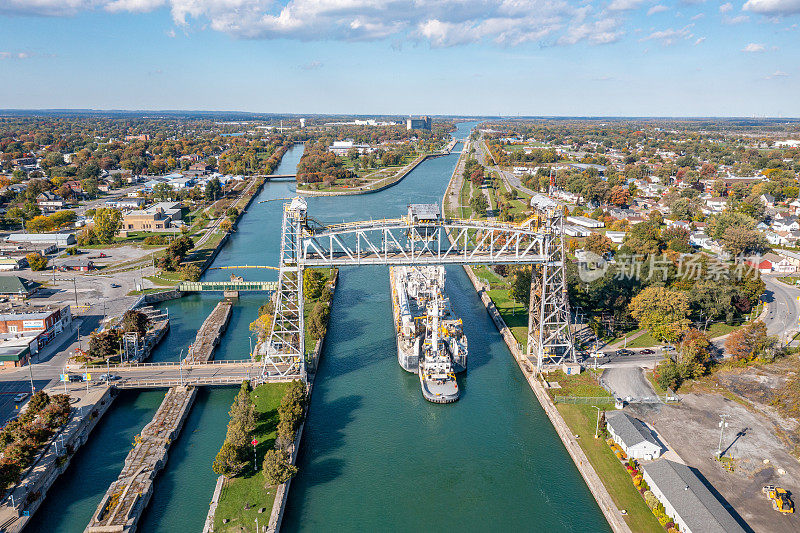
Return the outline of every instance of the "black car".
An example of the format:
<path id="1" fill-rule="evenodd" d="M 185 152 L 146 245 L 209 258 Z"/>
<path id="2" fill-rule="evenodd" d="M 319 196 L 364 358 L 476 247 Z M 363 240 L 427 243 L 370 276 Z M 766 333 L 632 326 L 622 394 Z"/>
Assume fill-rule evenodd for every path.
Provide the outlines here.
<path id="1" fill-rule="evenodd" d="M 79 374 L 69 374 L 68 378 L 70 382 L 82 382 L 83 380 L 83 376 Z"/>
<path id="2" fill-rule="evenodd" d="M 616 355 L 621 356 L 626 356 L 633 355 L 634 352 L 630 350 L 626 349 L 619 349 L 618 351 L 617 349 Z"/>
<path id="3" fill-rule="evenodd" d="M 650 355 L 655 353 L 656 352 L 652 349 L 647 348 L 642 350 L 638 353 L 645 355 Z"/>

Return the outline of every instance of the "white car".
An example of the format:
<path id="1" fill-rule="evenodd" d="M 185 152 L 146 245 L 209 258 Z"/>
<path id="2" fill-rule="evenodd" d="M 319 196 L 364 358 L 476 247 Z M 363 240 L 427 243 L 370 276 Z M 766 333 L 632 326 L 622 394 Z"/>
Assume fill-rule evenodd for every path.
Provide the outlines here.
<path id="1" fill-rule="evenodd" d="M 21 402 L 27 398 L 28 397 L 28 393 L 20 393 L 14 396 L 14 401 L 17 403 Z"/>
<path id="2" fill-rule="evenodd" d="M 600 351 L 598 351 L 590 353 L 590 357 L 596 358 L 600 358 L 605 357 L 606 354 L 605 353 Z"/>

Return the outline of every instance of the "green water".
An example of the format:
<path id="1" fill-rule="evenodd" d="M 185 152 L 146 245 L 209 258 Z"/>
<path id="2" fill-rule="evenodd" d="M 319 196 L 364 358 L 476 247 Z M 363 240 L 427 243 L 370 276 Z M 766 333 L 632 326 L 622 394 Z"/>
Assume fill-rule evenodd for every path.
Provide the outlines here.
<path id="1" fill-rule="evenodd" d="M 422 400 L 417 378 L 397 366 L 386 267 L 342 268 L 325 351 L 318 374 L 299 462 L 300 472 L 292 485 L 284 523 L 284 530 L 461 530 L 610 531 L 604 519 L 461 269 L 448 267 L 448 289 L 456 313 L 463 317 L 470 345 L 470 371 L 460 382 L 462 397 L 455 405 L 433 405 Z M 155 493 L 139 530 L 148 532 L 201 531 L 216 478 L 209 467 L 224 437 L 228 409 L 235 393 L 232 388 L 202 391 L 179 439 L 171 447 L 169 463 L 156 482 Z M 37 531 L 82 532 L 109 483 L 117 477 L 134 436 L 155 412 L 164 392 L 125 393 L 101 422 L 89 444 L 77 454 L 67 474 L 56 483 L 30 530 Z M 398 185 L 379 193 L 363 196 L 309 199 L 310 215 L 325 222 L 400 215 L 411 202 L 439 202 L 458 155 L 425 161 Z M 214 265 L 277 264 L 281 202 L 254 203 Z M 218 299 L 210 295 L 197 295 L 164 304 L 172 318 L 172 330 L 153 356 L 154 360 L 176 360 Z M 250 294 L 240 299 L 216 357 L 241 359 L 249 354 L 248 325 L 256 316 L 264 295 Z M 294 183 L 278 182 L 266 185 L 257 200 L 292 196 Z M 303 147 L 289 151 L 277 173 L 292 173 Z M 273 271 L 253 270 L 241 272 L 249 279 L 276 279 Z M 231 271 L 209 271 L 206 279 L 226 279 Z M 462 139 L 473 125 L 462 125 L 457 135 Z"/>

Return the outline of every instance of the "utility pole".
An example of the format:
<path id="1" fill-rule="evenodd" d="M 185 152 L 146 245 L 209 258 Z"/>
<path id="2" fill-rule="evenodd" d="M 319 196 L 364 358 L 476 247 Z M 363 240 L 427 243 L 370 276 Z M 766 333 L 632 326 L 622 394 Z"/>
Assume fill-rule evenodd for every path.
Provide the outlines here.
<path id="1" fill-rule="evenodd" d="M 731 415 L 723 414 L 718 416 L 720 416 L 721 420 L 718 425 L 720 428 L 720 436 L 717 453 L 717 457 L 720 458 L 722 457 L 722 447 L 721 449 L 723 437 L 725 427 L 729 425 L 725 419 Z"/>
<path id="2" fill-rule="evenodd" d="M 32 371 L 33 359 L 33 354 L 30 355 L 28 367 L 29 366 L 30 381 L 31 389 L 31 395 L 35 394 L 35 388 L 34 384 Z"/>
<path id="3" fill-rule="evenodd" d="M 593 405 L 592 407 L 596 409 L 597 409 L 597 419 L 596 426 L 595 439 L 599 438 L 599 429 L 600 411 L 601 411 L 599 407 Z"/>
<path id="4" fill-rule="evenodd" d="M 74 289 L 74 294 L 76 310 L 76 315 L 78 311 L 78 300 L 77 291 L 76 278 L 72 278 Z M 82 343 L 80 329 L 80 325 L 76 326 L 77 334 L 77 339 L 79 344 L 79 348 L 82 352 Z"/>

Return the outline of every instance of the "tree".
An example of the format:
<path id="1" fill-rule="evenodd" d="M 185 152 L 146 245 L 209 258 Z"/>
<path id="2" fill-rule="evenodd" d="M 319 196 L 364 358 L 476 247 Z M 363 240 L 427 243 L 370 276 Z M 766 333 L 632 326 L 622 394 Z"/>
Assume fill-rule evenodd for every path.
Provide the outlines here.
<path id="1" fill-rule="evenodd" d="M 71 210 L 62 210 L 54 213 L 49 217 L 53 223 L 55 227 L 59 228 L 67 226 L 74 223 L 77 219 L 77 216 L 75 212 Z"/>
<path id="2" fill-rule="evenodd" d="M 771 360 L 774 355 L 774 348 L 777 343 L 777 339 L 768 335 L 766 325 L 761 319 L 746 325 L 730 334 L 727 339 L 725 345 L 726 349 L 734 359 L 748 361 L 758 358 L 767 360 Z"/>
<path id="3" fill-rule="evenodd" d="M 93 218 L 94 222 L 94 232 L 98 240 L 102 244 L 109 244 L 113 242 L 115 236 L 122 226 L 122 214 L 119 210 L 112 208 L 101 208 L 96 210 Z"/>
<path id="4" fill-rule="evenodd" d="M 690 328 L 684 332 L 683 336 L 679 345 L 676 358 L 676 362 L 680 374 L 683 379 L 690 379 L 698 377 L 704 374 L 711 360 L 709 348 L 710 348 L 710 342 L 706 334 L 694 328 Z"/>
<path id="5" fill-rule="evenodd" d="M 150 320 L 147 315 L 139 311 L 133 310 L 128 310 L 123 316 L 121 323 L 121 327 L 124 332 L 135 332 L 142 336 L 146 334 Z"/>
<path id="6" fill-rule="evenodd" d="M 304 271 L 303 290 L 305 296 L 310 299 L 315 300 L 319 298 L 325 285 L 326 279 L 323 273 L 317 269 L 308 269 Z"/>
<path id="7" fill-rule="evenodd" d="M 527 308 L 530 302 L 531 274 L 531 267 L 520 267 L 515 270 L 513 274 L 513 280 L 511 288 L 511 295 L 512 299 Z"/>
<path id="8" fill-rule="evenodd" d="M 232 444 L 226 440 L 212 463 L 212 470 L 218 475 L 222 475 L 228 477 L 234 476 L 243 470 L 246 463 L 241 460 Z"/>
<path id="9" fill-rule="evenodd" d="M 629 192 L 627 188 L 620 185 L 618 185 L 611 188 L 609 202 L 610 203 L 619 207 L 622 207 L 628 204 L 630 196 Z"/>
<path id="10" fill-rule="evenodd" d="M 221 197 L 222 189 L 218 178 L 214 178 L 206 184 L 204 194 L 207 201 L 213 201 Z"/>
<path id="11" fill-rule="evenodd" d="M 738 256 L 744 254 L 758 254 L 762 253 L 768 249 L 768 244 L 763 233 L 754 229 L 749 229 L 739 226 L 733 226 L 726 229 L 721 239 L 720 239 L 726 251 L 734 256 Z"/>
<path id="12" fill-rule="evenodd" d="M 479 192 L 479 194 L 472 198 L 470 202 L 470 206 L 474 212 L 478 215 L 484 215 L 488 207 L 488 203 L 484 195 Z"/>
<path id="13" fill-rule="evenodd" d="M 591 233 L 587 238 L 583 249 L 601 256 L 603 256 L 611 251 L 613 243 L 610 239 L 603 234 L 599 233 Z"/>
<path id="14" fill-rule="evenodd" d="M 629 307 L 631 314 L 641 327 L 646 328 L 656 340 L 661 341 L 675 342 L 689 326 L 688 314 L 689 310 L 688 296 L 683 291 L 673 291 L 662 287 L 652 286 L 646 288 L 630 301 Z"/>
<path id="15" fill-rule="evenodd" d="M 39 215 L 30 220 L 26 223 L 26 227 L 29 232 L 38 233 L 44 233 L 55 229 L 55 225 L 49 216 Z"/>
<path id="16" fill-rule="evenodd" d="M 658 227 L 649 221 L 636 224 L 630 229 L 625 238 L 623 245 L 623 250 L 633 254 L 650 255 L 659 253 L 663 244 Z"/>
<path id="17" fill-rule="evenodd" d="M 161 201 L 167 200 L 174 197 L 175 193 L 173 188 L 170 184 L 166 183 L 157 183 L 153 188 L 153 195 L 154 199 Z"/>
<path id="18" fill-rule="evenodd" d="M 46 268 L 48 263 L 48 259 L 37 252 L 33 252 L 26 255 L 26 259 L 32 271 L 40 271 Z"/>
<path id="19" fill-rule="evenodd" d="M 95 333 L 90 337 L 88 354 L 90 358 L 94 359 L 103 360 L 116 355 L 120 349 L 120 340 L 118 335 L 114 330 L 103 332 Z"/>
<path id="20" fill-rule="evenodd" d="M 693 249 L 689 243 L 689 238 L 690 234 L 688 229 L 675 225 L 665 229 L 662 233 L 662 238 L 669 249 L 682 253 L 689 253 L 693 252 Z"/>
<path id="21" fill-rule="evenodd" d="M 310 314 L 308 327 L 310 335 L 314 339 L 318 339 L 322 337 L 326 330 L 328 318 L 330 313 L 330 309 L 328 305 L 322 302 L 317 302 L 312 309 Z"/>
<path id="22" fill-rule="evenodd" d="M 296 475 L 298 468 L 290 463 L 288 453 L 281 449 L 270 449 L 265 455 L 262 466 L 265 479 L 268 485 L 276 486 L 284 483 Z"/>

